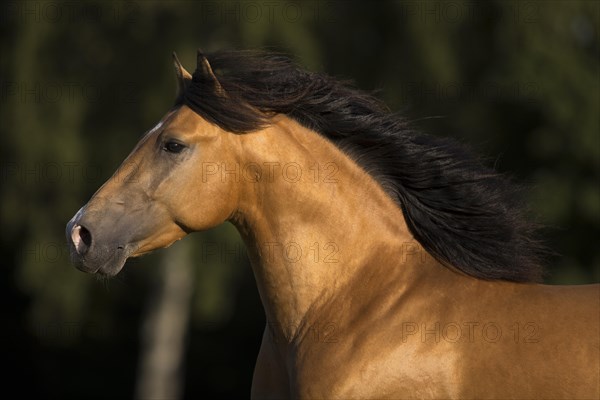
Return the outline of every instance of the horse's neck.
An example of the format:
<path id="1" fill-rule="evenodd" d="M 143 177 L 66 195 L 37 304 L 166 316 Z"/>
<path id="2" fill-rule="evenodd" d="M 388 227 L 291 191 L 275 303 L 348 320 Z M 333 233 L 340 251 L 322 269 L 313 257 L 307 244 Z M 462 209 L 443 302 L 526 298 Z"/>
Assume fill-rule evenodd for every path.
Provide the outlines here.
<path id="1" fill-rule="evenodd" d="M 342 292 L 357 294 L 353 302 L 369 301 L 365 284 L 377 292 L 385 289 L 400 290 L 424 270 L 423 265 L 432 266 L 433 262 L 422 262 L 426 254 L 408 231 L 401 210 L 374 180 L 331 143 L 315 133 L 284 117 L 278 117 L 272 127 L 260 132 L 241 135 L 241 188 L 238 212 L 232 219 L 246 242 L 268 321 L 288 339 L 292 340 L 313 324 L 329 322 L 319 320 L 319 310 L 329 304 Z M 252 181 L 257 172 L 261 172 L 258 182 Z"/>

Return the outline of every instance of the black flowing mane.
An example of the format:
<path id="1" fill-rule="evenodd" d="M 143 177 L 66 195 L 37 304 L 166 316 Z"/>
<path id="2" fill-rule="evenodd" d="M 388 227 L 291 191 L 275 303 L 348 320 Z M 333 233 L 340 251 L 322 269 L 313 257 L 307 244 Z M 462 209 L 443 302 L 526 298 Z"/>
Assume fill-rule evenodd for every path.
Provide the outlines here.
<path id="1" fill-rule="evenodd" d="M 215 82 L 202 67 L 197 69 L 178 103 L 184 103 L 205 119 L 228 131 L 242 133 L 258 130 L 268 125 L 271 117 L 276 114 L 284 114 L 324 136 L 348 154 L 377 180 L 401 206 L 410 231 L 423 247 L 441 262 L 474 277 L 491 280 L 540 281 L 542 274 L 540 259 L 542 247 L 535 237 L 537 226 L 526 219 L 518 188 L 505 177 L 487 167 L 465 147 L 452 139 L 421 134 L 412 130 L 404 120 L 392 113 L 378 99 L 351 86 L 323 74 L 306 71 L 283 55 L 242 51 L 213 53 L 207 57 L 225 94 L 215 90 Z"/>

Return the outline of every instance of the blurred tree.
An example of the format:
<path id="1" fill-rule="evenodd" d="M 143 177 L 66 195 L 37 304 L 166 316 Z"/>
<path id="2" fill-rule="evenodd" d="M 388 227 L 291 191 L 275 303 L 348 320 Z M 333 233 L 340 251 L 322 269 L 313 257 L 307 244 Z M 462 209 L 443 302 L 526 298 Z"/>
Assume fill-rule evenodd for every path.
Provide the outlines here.
<path id="1" fill-rule="evenodd" d="M 163 255 L 159 274 L 154 291 L 150 293 L 147 312 L 142 324 L 142 347 L 140 357 L 140 368 L 137 380 L 136 399 L 174 399 L 181 398 L 182 390 L 182 370 L 185 347 L 185 341 L 189 320 L 191 297 L 193 289 L 192 268 L 193 263 L 190 259 L 190 242 L 181 242 L 174 245 L 171 250 Z"/>

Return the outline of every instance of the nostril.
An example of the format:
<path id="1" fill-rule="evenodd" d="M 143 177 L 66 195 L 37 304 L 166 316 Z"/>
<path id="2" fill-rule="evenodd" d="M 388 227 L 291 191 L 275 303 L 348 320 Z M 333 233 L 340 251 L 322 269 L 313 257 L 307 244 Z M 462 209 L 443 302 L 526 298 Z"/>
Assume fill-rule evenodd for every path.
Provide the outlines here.
<path id="1" fill-rule="evenodd" d="M 91 234 L 85 227 L 81 226 L 80 235 L 83 242 L 87 247 L 90 247 L 92 243 L 92 239 Z"/>
<path id="2" fill-rule="evenodd" d="M 92 238 L 91 234 L 88 229 L 83 226 L 79 225 L 75 225 L 72 230 L 71 234 L 71 238 L 76 249 L 79 254 L 83 256 L 91 246 L 92 242 Z"/>

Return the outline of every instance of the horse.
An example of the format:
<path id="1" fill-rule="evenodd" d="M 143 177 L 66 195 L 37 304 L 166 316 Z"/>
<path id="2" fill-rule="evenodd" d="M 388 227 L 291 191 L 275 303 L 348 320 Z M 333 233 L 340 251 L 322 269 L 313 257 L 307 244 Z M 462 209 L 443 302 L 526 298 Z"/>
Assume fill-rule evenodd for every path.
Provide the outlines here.
<path id="1" fill-rule="evenodd" d="M 600 398 L 600 285 L 556 286 L 541 284 L 547 251 L 539 237 L 540 226 L 529 219 L 519 186 L 487 166 L 475 153 L 453 139 L 419 133 L 371 94 L 321 73 L 307 71 L 283 54 L 251 51 L 221 51 L 207 55 L 198 50 L 196 70 L 191 75 L 173 54 L 177 85 L 175 105 L 142 138 L 115 173 L 69 221 L 65 229 L 73 262 L 79 270 L 110 277 L 120 272 L 126 260 L 168 246 L 192 232 L 206 230 L 228 221 L 237 228 L 246 246 L 267 320 L 253 376 L 251 396 L 258 399 L 459 398 Z"/>

